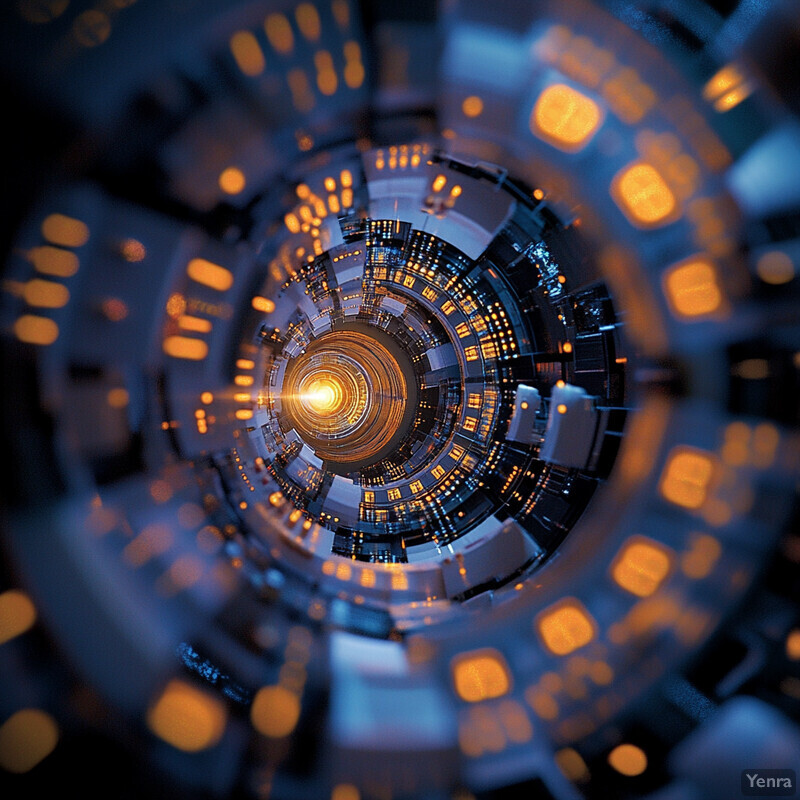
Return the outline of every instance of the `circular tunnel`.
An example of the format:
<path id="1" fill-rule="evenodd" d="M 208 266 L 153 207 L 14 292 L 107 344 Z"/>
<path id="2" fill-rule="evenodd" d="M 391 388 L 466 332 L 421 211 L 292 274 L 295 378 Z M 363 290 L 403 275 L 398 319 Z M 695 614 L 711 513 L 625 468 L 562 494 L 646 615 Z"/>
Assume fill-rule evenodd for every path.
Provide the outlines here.
<path id="1" fill-rule="evenodd" d="M 798 521 L 800 344 L 800 99 L 792 60 L 800 34 L 793 2 L 560 0 L 481 2 L 196 2 L 21 0 L 4 8 L 2 62 L 9 128 L 2 296 L 3 450 L 7 454 L 0 571 L 0 773 L 6 797 L 26 797 L 57 782 L 93 796 L 258 800 L 594 800 L 728 800 L 747 791 L 747 774 L 796 781 L 800 748 L 800 544 Z"/>

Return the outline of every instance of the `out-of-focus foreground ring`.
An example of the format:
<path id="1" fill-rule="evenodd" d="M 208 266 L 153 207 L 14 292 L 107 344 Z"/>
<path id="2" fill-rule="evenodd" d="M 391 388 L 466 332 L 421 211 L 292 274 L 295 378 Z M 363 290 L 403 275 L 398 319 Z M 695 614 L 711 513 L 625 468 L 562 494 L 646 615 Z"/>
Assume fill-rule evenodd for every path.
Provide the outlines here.
<path id="1" fill-rule="evenodd" d="M 800 768 L 800 634 L 797 488 L 800 477 L 800 98 L 794 64 L 800 29 L 793 1 L 454 0 L 447 2 L 198 2 L 20 0 L 4 9 L 2 57 L 10 133 L 2 296 L 3 442 L 12 469 L 4 490 L 0 622 L 0 771 L 11 796 L 26 796 L 56 780 L 91 795 L 253 799 L 636 798 L 729 800 L 747 789 L 747 772 L 783 781 Z"/>

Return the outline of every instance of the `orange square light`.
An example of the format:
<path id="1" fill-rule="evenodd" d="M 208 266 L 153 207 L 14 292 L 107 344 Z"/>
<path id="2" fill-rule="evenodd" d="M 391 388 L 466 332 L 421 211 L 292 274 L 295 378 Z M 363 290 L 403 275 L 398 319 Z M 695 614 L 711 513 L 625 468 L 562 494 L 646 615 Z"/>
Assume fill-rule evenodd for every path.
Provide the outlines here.
<path id="1" fill-rule="evenodd" d="M 561 83 L 549 86 L 542 91 L 534 106 L 529 122 L 530 130 L 535 135 L 562 150 L 573 153 L 587 145 L 602 121 L 601 109 L 593 100 L 579 91 L 565 84 Z"/>
<path id="2" fill-rule="evenodd" d="M 542 612 L 536 620 L 536 627 L 547 649 L 556 655 L 562 656 L 567 655 L 589 643 L 595 637 L 596 629 L 596 624 L 593 618 L 581 603 L 573 598 L 565 598 Z"/>
<path id="3" fill-rule="evenodd" d="M 647 597 L 653 594 L 667 576 L 671 566 L 671 558 L 667 549 L 658 543 L 647 538 L 635 536 L 628 540 L 623 546 L 616 558 L 611 569 L 613 579 L 622 588 L 639 597 Z"/>
<path id="4" fill-rule="evenodd" d="M 674 504 L 689 509 L 699 509 L 705 502 L 715 470 L 715 461 L 711 454 L 692 448 L 681 446 L 674 449 L 669 456 L 660 481 L 660 490 L 663 497 Z"/>
<path id="5" fill-rule="evenodd" d="M 492 647 L 479 650 L 466 652 L 454 657 L 451 666 L 452 676 L 455 690 L 459 697 L 467 702 L 475 702 L 500 697 L 508 693 L 511 687 L 510 671 L 502 654 Z"/>
<path id="6" fill-rule="evenodd" d="M 716 267 L 709 260 L 699 257 L 694 257 L 675 264 L 664 273 L 663 288 L 671 310 L 677 317 L 694 318 L 705 316 L 719 311 L 723 304 L 723 295 L 718 283 Z"/>
<path id="7" fill-rule="evenodd" d="M 187 752 L 198 752 L 209 748 L 218 743 L 224 733 L 227 722 L 227 713 L 225 707 L 219 699 L 208 692 L 179 679 L 173 679 L 168 684 L 153 705 L 147 710 L 147 724 L 154 734 L 177 749 Z"/>
<path id="8" fill-rule="evenodd" d="M 626 166 L 613 179 L 611 185 L 611 194 L 614 201 L 633 225 L 644 228 L 665 224 L 673 219 L 678 208 L 677 201 L 672 191 L 656 168 L 649 163 L 637 161 Z"/>

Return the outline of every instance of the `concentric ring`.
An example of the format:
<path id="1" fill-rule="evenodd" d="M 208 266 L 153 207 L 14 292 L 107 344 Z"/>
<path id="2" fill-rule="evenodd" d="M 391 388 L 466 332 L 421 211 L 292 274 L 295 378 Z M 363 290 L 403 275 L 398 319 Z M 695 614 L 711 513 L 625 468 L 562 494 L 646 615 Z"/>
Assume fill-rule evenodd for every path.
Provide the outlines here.
<path id="1" fill-rule="evenodd" d="M 376 462 L 401 432 L 407 411 L 410 370 L 396 348 L 391 348 L 375 334 L 362 330 L 340 330 L 320 338 L 289 364 L 280 394 L 285 414 L 284 423 L 288 429 L 294 428 L 306 444 L 324 461 L 344 465 L 351 469 Z"/>

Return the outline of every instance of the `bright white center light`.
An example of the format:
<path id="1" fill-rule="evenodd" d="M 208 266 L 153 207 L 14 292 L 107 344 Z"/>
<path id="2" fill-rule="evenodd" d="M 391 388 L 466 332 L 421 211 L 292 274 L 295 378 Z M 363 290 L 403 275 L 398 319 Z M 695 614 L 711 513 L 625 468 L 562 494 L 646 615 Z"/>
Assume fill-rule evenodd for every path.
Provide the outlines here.
<path id="1" fill-rule="evenodd" d="M 308 386 L 308 391 L 303 393 L 302 400 L 315 412 L 321 415 L 329 414 L 333 412 L 337 405 L 337 388 L 332 381 L 320 379 L 313 382 Z"/>

